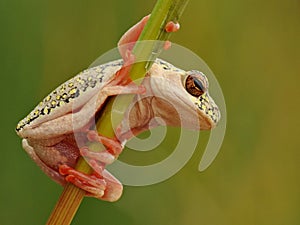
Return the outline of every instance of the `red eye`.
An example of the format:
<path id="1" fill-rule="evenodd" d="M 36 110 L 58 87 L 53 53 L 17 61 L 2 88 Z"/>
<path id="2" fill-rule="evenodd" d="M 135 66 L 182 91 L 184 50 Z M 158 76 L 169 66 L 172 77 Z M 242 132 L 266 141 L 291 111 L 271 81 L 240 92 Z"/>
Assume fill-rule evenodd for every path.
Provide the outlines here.
<path id="1" fill-rule="evenodd" d="M 188 93 L 189 93 L 193 96 L 198 97 L 202 95 L 205 91 L 205 89 L 203 85 L 202 81 L 195 77 L 191 75 L 190 75 L 186 78 L 185 87 L 186 89 Z"/>

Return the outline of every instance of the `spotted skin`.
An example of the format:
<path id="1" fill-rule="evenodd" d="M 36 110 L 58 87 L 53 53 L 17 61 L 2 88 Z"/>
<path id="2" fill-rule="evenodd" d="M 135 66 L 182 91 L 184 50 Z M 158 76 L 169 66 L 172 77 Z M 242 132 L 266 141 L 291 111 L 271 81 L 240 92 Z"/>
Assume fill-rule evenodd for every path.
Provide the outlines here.
<path id="1" fill-rule="evenodd" d="M 37 124 L 46 120 L 47 121 L 61 115 L 57 111 L 66 112 L 62 109 L 75 100 L 80 98 L 85 95 L 88 96 L 95 92 L 100 90 L 103 86 L 106 83 L 111 79 L 116 71 L 120 69 L 123 64 L 123 60 L 117 60 L 94 67 L 83 71 L 61 85 L 53 91 L 41 101 L 31 113 L 18 123 L 15 131 L 20 132 L 25 127 L 34 123 Z M 197 98 L 193 96 L 192 100 L 197 107 L 207 115 L 209 116 L 214 123 L 217 123 L 220 117 L 219 109 L 206 91 L 204 94 Z M 161 66 L 164 70 L 185 73 L 185 71 L 180 69 L 165 61 L 158 58 L 154 63 Z M 208 82 L 206 77 L 202 72 L 191 70 L 193 71 L 186 72 L 191 74 L 196 73 L 200 74 L 203 78 L 204 85 L 208 88 Z"/>
<path id="2" fill-rule="evenodd" d="M 33 123 L 37 124 L 41 121 L 45 121 L 42 119 L 46 117 L 46 121 L 52 119 L 51 115 L 57 114 L 54 116 L 57 117 L 60 115 L 56 112 L 75 100 L 88 93 L 87 96 L 92 94 L 96 90 L 100 90 L 105 83 L 114 75 L 114 72 L 118 70 L 122 66 L 123 62 L 122 60 L 117 60 L 88 69 L 84 70 L 74 77 L 64 83 L 57 88 L 53 91 L 41 101 L 31 113 L 18 123 L 16 130 L 18 132 L 22 130 L 25 127 Z"/>

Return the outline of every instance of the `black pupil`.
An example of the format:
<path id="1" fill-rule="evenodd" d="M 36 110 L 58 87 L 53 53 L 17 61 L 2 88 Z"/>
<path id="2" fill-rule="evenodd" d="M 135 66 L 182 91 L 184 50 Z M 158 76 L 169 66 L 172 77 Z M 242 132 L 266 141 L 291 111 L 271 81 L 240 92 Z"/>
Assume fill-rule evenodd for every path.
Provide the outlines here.
<path id="1" fill-rule="evenodd" d="M 197 79 L 198 78 L 193 78 L 194 83 L 197 88 L 201 91 L 204 92 L 204 88 L 202 82 Z"/>

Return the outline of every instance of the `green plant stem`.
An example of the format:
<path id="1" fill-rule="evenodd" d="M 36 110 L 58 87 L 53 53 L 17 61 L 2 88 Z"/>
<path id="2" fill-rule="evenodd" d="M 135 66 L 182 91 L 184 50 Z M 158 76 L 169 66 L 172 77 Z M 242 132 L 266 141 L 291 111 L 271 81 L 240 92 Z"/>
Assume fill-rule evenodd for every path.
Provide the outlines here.
<path id="1" fill-rule="evenodd" d="M 136 80 L 143 77 L 150 68 L 154 59 L 155 59 L 157 54 L 153 56 L 152 52 L 154 51 L 159 52 L 161 46 L 151 45 L 144 45 L 139 41 L 152 40 L 166 41 L 169 37 L 170 33 L 165 32 L 164 28 L 169 21 L 177 22 L 179 19 L 184 9 L 188 2 L 188 0 L 158 0 L 145 27 L 142 32 L 133 50 L 133 53 L 136 58 L 149 59 L 133 64 L 129 75 L 132 80 Z M 48 220 L 47 225 L 53 225 L 55 224 L 66 225 L 70 224 L 86 192 L 69 183 L 65 187 L 53 211 Z M 111 122 L 112 115 L 116 121 L 117 119 L 117 123 L 122 121 L 123 116 L 119 114 L 115 116 L 111 114 L 115 113 L 111 110 L 115 97 L 111 97 L 107 99 L 106 106 L 97 122 L 97 131 L 102 135 L 113 138 L 114 134 L 113 124 Z M 80 158 L 75 169 L 84 173 L 89 174 L 93 171 L 91 168 L 83 158 Z M 122 96 L 122 106 L 125 112 L 133 97 L 130 95 Z"/>

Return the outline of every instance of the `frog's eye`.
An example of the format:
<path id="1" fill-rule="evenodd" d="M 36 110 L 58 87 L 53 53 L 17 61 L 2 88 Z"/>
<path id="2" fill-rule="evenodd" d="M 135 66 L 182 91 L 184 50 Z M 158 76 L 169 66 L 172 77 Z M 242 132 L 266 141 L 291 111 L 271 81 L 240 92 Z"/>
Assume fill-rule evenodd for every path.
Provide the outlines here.
<path id="1" fill-rule="evenodd" d="M 185 82 L 185 88 L 187 92 L 193 96 L 198 97 L 202 95 L 205 91 L 205 88 L 201 80 L 195 76 L 189 75 L 188 75 Z"/>

